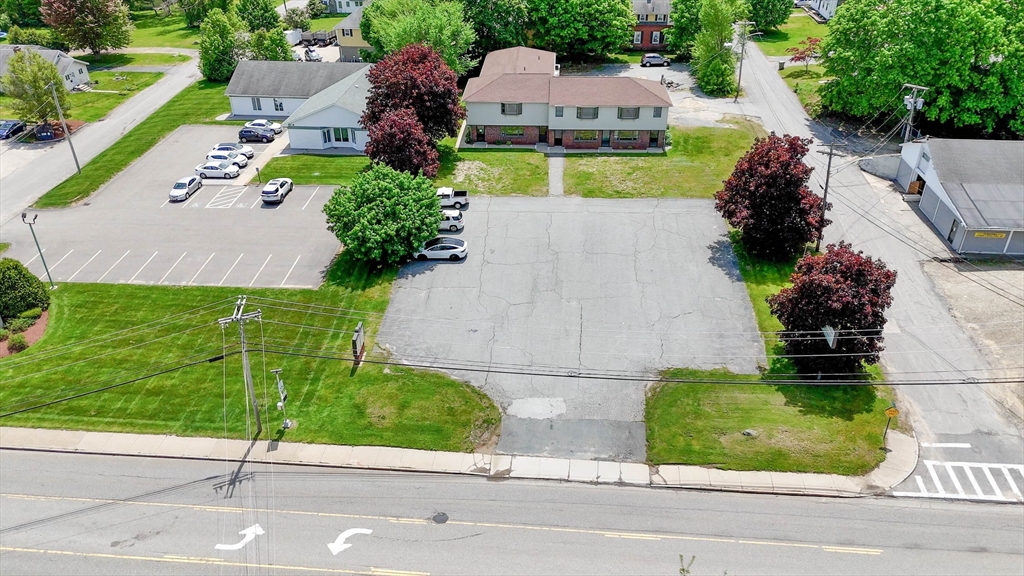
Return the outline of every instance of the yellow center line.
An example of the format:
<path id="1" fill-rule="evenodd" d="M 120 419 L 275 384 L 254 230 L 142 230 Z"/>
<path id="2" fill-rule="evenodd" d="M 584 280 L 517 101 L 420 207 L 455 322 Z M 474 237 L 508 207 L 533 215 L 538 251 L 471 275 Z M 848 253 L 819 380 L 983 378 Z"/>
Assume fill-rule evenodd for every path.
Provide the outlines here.
<path id="1" fill-rule="evenodd" d="M 736 538 L 680 535 L 676 534 L 623 532 L 593 529 L 486 522 L 478 522 L 450 520 L 445 524 L 464 526 L 593 535 L 704 542 L 814 549 L 826 551 L 871 554 L 881 554 L 884 550 L 869 548 L 854 548 L 821 544 L 752 540 Z M 201 511 L 238 513 L 247 512 L 260 512 L 299 516 L 385 521 L 398 524 L 413 524 L 426 525 L 431 523 L 426 520 L 418 518 L 288 510 L 277 510 L 261 508 L 239 508 L 224 506 L 182 504 L 129 500 L 100 499 L 96 498 L 10 494 L 0 494 L 0 496 L 15 499 L 84 502 L 103 504 L 120 504 L 157 507 L 181 508 Z"/>
<path id="2" fill-rule="evenodd" d="M 104 553 L 96 553 L 0 546 L 0 552 L 13 552 L 43 554 L 122 560 L 129 560 L 167 563 L 213 565 L 224 566 L 266 568 L 272 572 L 277 571 L 293 571 L 359 575 L 370 576 L 381 575 L 430 576 L 425 572 L 411 572 L 385 569 L 371 568 L 369 572 L 343 569 L 322 568 L 276 564 L 258 564 L 205 558 L 170 556 L 157 557 L 153 556 L 127 555 Z"/>

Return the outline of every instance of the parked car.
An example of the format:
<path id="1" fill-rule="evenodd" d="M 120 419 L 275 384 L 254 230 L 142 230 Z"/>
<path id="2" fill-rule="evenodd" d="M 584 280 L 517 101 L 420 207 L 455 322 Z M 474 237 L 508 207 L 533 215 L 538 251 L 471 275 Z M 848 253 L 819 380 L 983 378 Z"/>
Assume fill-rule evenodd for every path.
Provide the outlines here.
<path id="1" fill-rule="evenodd" d="M 219 143 L 214 146 L 212 150 L 217 151 L 233 151 L 243 155 L 250 159 L 254 158 L 254 152 L 253 148 L 245 145 L 229 142 L 224 143 Z"/>
<path id="2" fill-rule="evenodd" d="M 26 127 L 24 122 L 17 120 L 5 120 L 0 122 L 0 139 L 8 139 L 24 131 Z"/>
<path id="3" fill-rule="evenodd" d="M 275 140 L 275 131 L 267 129 L 244 128 L 239 131 L 238 135 L 240 142 L 245 143 L 251 141 L 255 142 L 258 141 L 265 143 Z"/>
<path id="4" fill-rule="evenodd" d="M 423 261 L 430 259 L 445 259 L 456 261 L 466 257 L 468 247 L 466 242 L 462 239 L 448 236 L 439 236 L 426 243 L 422 249 L 414 253 L 413 257 L 418 260 Z"/>
<path id="5" fill-rule="evenodd" d="M 266 119 L 256 119 L 245 124 L 245 128 L 253 128 L 263 130 L 271 130 L 276 134 L 280 134 L 283 129 L 280 123 L 273 122 Z"/>
<path id="6" fill-rule="evenodd" d="M 267 182 L 261 193 L 261 198 L 264 203 L 281 203 L 293 188 L 293 181 L 288 178 L 276 178 Z"/>
<path id="7" fill-rule="evenodd" d="M 657 53 L 650 53 L 644 55 L 641 60 L 641 67 L 660 66 L 664 66 L 666 67 L 670 65 L 670 60 Z"/>
<path id="8" fill-rule="evenodd" d="M 462 212 L 459 210 L 441 210 L 442 217 L 439 226 L 439 230 L 455 232 L 464 228 L 464 221 Z"/>
<path id="9" fill-rule="evenodd" d="M 207 160 L 214 161 L 221 161 L 233 164 L 243 169 L 248 163 L 247 157 L 234 151 L 212 151 L 207 154 Z"/>
<path id="10" fill-rule="evenodd" d="M 322 62 L 322 56 L 317 52 L 315 48 L 311 47 L 307 47 L 304 51 L 304 60 L 308 62 Z"/>
<path id="11" fill-rule="evenodd" d="M 233 178 L 238 176 L 240 172 L 239 166 L 225 162 L 210 161 L 205 164 L 201 164 L 195 168 L 195 173 L 202 178 L 214 177 L 227 178 Z"/>
<path id="12" fill-rule="evenodd" d="M 42 141 L 52 140 L 56 137 L 53 128 L 47 123 L 36 124 L 34 130 L 36 139 Z"/>
<path id="13" fill-rule="evenodd" d="M 172 201 L 183 201 L 189 198 L 203 186 L 202 179 L 198 176 L 193 175 L 179 179 L 173 186 L 168 198 Z"/>
<path id="14" fill-rule="evenodd" d="M 450 187 L 442 187 L 437 189 L 437 194 L 442 208 L 451 207 L 460 210 L 469 203 L 468 191 L 464 190 L 455 190 Z"/>

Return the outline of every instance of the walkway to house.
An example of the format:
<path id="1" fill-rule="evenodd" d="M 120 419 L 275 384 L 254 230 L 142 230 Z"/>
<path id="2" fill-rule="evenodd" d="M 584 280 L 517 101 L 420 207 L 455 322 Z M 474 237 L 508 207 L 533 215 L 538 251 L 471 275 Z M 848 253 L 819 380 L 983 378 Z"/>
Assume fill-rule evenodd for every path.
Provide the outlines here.
<path id="1" fill-rule="evenodd" d="M 547 159 L 548 161 L 548 176 L 549 196 L 564 196 L 563 175 L 565 159 L 563 155 L 549 155 Z"/>

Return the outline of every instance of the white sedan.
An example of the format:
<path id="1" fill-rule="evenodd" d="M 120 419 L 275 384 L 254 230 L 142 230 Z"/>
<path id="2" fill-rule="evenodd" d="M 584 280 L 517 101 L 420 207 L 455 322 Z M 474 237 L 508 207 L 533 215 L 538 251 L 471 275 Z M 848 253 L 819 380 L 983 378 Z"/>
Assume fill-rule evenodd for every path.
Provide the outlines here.
<path id="1" fill-rule="evenodd" d="M 240 168 L 244 168 L 248 163 L 247 157 L 237 152 L 231 151 L 212 151 L 206 155 L 208 161 L 228 162 L 237 166 Z"/>
<path id="2" fill-rule="evenodd" d="M 254 156 L 254 149 L 249 146 L 232 142 L 226 142 L 224 143 L 219 143 L 214 146 L 212 150 L 215 151 L 233 151 L 243 155 L 248 159 L 252 159 Z"/>
<path id="3" fill-rule="evenodd" d="M 256 119 L 245 124 L 245 127 L 254 129 L 273 130 L 275 134 L 280 134 L 282 131 L 282 127 L 280 123 L 276 123 L 266 119 Z"/>
<path id="4" fill-rule="evenodd" d="M 218 177 L 223 178 L 233 178 L 239 176 L 240 170 L 236 165 L 225 162 L 220 162 L 213 161 L 198 165 L 195 169 L 195 173 L 202 178 Z"/>
<path id="5" fill-rule="evenodd" d="M 201 188 L 203 184 L 201 178 L 195 175 L 179 179 L 174 185 L 169 195 L 170 201 L 182 201 L 187 199 Z"/>
<path id="6" fill-rule="evenodd" d="M 281 203 L 293 188 L 293 181 L 288 178 L 276 178 L 267 182 L 261 193 L 261 198 L 264 203 Z"/>
<path id="7" fill-rule="evenodd" d="M 445 259 L 457 261 L 466 257 L 468 248 L 467 244 L 463 239 L 447 236 L 439 236 L 427 242 L 422 249 L 414 253 L 413 257 L 418 260 L 423 261 L 430 259 Z"/>

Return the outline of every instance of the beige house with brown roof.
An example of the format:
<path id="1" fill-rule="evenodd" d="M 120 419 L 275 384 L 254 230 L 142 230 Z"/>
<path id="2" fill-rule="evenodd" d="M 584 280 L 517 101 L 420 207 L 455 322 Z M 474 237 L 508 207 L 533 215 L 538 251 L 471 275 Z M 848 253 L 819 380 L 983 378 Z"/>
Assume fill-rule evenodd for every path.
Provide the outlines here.
<path id="1" fill-rule="evenodd" d="M 554 53 L 525 47 L 518 47 L 488 53 L 479 77 L 470 79 L 464 93 L 467 115 L 467 142 L 478 142 L 529 145 L 542 144 L 569 149 L 662 149 L 668 124 L 668 109 L 672 103 L 666 88 L 658 82 L 640 78 L 616 77 L 560 76 Z"/>

